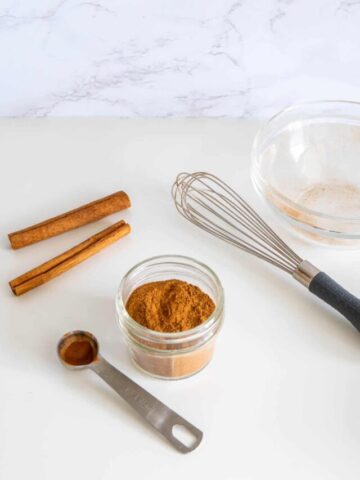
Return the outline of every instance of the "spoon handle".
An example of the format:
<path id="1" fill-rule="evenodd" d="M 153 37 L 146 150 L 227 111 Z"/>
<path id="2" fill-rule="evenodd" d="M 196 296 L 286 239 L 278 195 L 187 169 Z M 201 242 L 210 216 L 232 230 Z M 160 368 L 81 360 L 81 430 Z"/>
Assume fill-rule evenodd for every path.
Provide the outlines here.
<path id="1" fill-rule="evenodd" d="M 193 450 L 200 444 L 203 435 L 201 431 L 160 401 L 106 361 L 103 357 L 99 356 L 97 360 L 88 367 L 95 372 L 149 423 L 157 430 L 179 451 L 183 453 L 187 453 Z M 186 429 L 194 439 L 191 446 L 186 445 L 173 435 L 173 428 L 175 425 L 179 425 L 181 429 Z"/>

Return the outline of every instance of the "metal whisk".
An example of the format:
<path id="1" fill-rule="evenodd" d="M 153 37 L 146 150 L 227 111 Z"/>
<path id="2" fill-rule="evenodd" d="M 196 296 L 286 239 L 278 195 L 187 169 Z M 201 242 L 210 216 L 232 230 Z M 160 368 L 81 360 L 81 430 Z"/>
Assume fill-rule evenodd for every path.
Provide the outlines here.
<path id="1" fill-rule="evenodd" d="M 351 294 L 309 262 L 300 257 L 277 235 L 238 193 L 216 176 L 205 172 L 183 173 L 178 175 L 172 189 L 172 195 L 177 209 L 181 215 L 194 224 L 206 231 L 230 244 L 262 259 L 290 274 L 313 293 L 340 312 L 360 331 L 360 300 Z"/>

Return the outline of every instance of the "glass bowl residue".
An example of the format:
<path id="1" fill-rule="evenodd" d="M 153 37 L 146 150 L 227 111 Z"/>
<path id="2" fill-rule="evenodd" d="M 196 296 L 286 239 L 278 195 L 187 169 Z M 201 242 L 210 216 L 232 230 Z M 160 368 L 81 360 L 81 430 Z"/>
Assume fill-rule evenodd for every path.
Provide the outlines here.
<path id="1" fill-rule="evenodd" d="M 332 244 L 359 245 L 360 235 L 360 103 L 341 101 L 324 101 L 296 105 L 285 110 L 276 115 L 260 130 L 255 139 L 252 154 L 251 175 L 255 188 L 276 213 L 292 227 L 312 240 Z"/>

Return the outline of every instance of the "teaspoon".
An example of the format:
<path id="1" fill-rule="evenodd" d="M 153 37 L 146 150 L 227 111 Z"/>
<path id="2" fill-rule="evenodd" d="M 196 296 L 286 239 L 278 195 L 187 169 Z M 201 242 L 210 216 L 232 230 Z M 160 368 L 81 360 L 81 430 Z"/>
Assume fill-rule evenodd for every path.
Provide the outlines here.
<path id="1" fill-rule="evenodd" d="M 159 432 L 181 453 L 187 453 L 197 448 L 202 439 L 203 433 L 190 423 L 157 399 L 105 360 L 99 353 L 99 347 L 97 339 L 89 332 L 79 330 L 65 334 L 60 340 L 57 349 L 59 358 L 63 365 L 71 369 L 76 370 L 87 368 L 95 372 L 151 425 Z M 173 434 L 182 431 L 187 439 L 191 435 L 193 442 L 186 444 Z"/>

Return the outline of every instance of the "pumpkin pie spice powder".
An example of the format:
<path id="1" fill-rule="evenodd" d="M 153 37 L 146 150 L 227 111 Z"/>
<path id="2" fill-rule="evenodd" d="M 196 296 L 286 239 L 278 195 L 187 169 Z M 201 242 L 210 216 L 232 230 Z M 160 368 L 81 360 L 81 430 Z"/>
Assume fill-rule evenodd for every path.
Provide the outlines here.
<path id="1" fill-rule="evenodd" d="M 181 280 L 173 279 L 169 280 L 152 282 L 141 285 L 132 292 L 126 304 L 126 309 L 131 317 L 142 326 L 157 332 L 172 333 L 181 332 L 195 328 L 205 322 L 215 310 L 215 305 L 212 299 L 198 287 Z M 211 358 L 213 350 L 213 342 L 209 342 L 197 349 L 190 350 L 185 353 L 176 351 L 174 355 L 164 356 L 139 350 L 134 353 L 136 361 L 141 367 L 155 375 L 177 378 L 195 373 L 207 364 Z M 182 344 L 181 348 L 186 348 L 191 345 Z M 158 345 L 157 348 L 164 349 L 164 345 Z M 146 345 L 143 339 L 139 342 Z"/>

